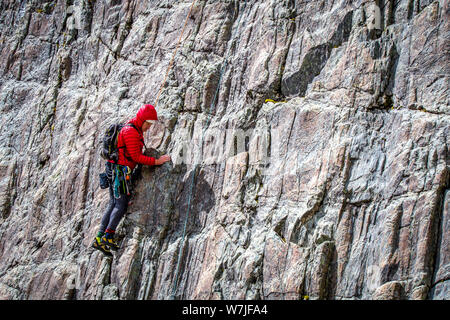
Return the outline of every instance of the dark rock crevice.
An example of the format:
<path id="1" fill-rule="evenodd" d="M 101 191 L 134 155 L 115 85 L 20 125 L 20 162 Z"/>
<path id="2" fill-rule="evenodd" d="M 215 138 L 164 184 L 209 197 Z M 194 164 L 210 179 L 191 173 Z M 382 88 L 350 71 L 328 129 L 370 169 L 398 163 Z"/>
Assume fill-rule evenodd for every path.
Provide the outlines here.
<path id="1" fill-rule="evenodd" d="M 305 96 L 308 86 L 321 71 L 327 62 L 333 49 L 337 48 L 347 41 L 350 35 L 352 28 L 353 11 L 349 11 L 344 17 L 331 37 L 327 42 L 314 47 L 310 49 L 303 59 L 299 70 L 292 74 L 283 77 L 281 84 L 281 91 L 283 95 L 287 97 L 298 96 L 302 97 Z"/>

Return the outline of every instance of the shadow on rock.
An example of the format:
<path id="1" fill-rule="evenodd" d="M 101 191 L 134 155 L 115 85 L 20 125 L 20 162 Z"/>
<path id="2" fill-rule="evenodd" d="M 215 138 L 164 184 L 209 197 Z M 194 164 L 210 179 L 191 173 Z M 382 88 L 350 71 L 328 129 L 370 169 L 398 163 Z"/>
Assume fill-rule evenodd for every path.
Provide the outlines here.
<path id="1" fill-rule="evenodd" d="M 182 236 L 187 216 L 186 235 L 198 233 L 204 228 L 209 214 L 215 203 L 215 194 L 207 181 L 208 173 L 203 167 L 199 167 L 194 171 L 194 166 L 183 164 L 175 166 L 170 162 L 160 166 L 143 167 L 141 177 L 136 181 L 132 203 L 129 208 L 126 222 L 127 228 L 139 225 L 147 236 L 158 236 L 161 240 L 171 236 L 176 238 Z M 157 158 L 161 156 L 156 150 L 152 149 L 145 154 Z"/>

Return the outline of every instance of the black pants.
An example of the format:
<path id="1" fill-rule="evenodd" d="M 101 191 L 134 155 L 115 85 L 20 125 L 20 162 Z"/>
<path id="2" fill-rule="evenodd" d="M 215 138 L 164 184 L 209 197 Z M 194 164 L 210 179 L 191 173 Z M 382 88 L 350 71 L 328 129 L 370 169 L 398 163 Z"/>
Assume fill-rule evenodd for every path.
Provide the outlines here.
<path id="1" fill-rule="evenodd" d="M 121 195 L 117 200 L 114 196 L 112 186 L 109 187 L 110 199 L 109 204 L 102 218 L 99 231 L 104 232 L 106 229 L 115 230 L 121 219 L 127 211 L 129 199 L 129 196 L 125 195 Z"/>
<path id="2" fill-rule="evenodd" d="M 115 231 L 121 219 L 124 215 L 126 213 L 131 196 L 124 194 L 120 194 L 120 198 L 115 198 L 114 193 L 113 187 L 114 181 L 110 181 L 109 191 L 110 199 L 109 204 L 106 210 L 103 215 L 101 222 L 99 231 L 104 233 L 106 229 L 114 230 Z M 106 168 L 106 172 L 108 177 L 112 177 L 112 171 L 114 168 L 112 164 L 107 161 Z"/>

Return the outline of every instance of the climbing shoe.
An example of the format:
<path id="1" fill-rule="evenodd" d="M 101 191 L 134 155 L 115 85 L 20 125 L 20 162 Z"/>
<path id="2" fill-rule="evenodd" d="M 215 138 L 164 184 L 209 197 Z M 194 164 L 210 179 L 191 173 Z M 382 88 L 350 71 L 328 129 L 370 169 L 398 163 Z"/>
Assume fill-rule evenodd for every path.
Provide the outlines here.
<path id="1" fill-rule="evenodd" d="M 110 249 L 114 250 L 118 250 L 119 248 L 119 247 L 116 240 L 113 238 L 108 238 L 104 236 L 101 239 L 101 244 L 108 246 Z"/>
<path id="2" fill-rule="evenodd" d="M 101 238 L 100 237 L 96 237 L 93 242 L 92 245 L 92 247 L 100 251 L 106 256 L 111 257 L 113 256 L 110 250 L 106 245 L 101 242 Z"/>

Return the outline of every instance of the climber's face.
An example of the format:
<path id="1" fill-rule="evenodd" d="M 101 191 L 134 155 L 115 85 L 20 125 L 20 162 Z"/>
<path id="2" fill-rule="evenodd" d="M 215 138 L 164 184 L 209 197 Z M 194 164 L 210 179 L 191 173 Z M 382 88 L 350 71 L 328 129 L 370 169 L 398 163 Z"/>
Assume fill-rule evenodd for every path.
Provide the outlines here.
<path id="1" fill-rule="evenodd" d="M 153 125 L 158 121 L 155 120 L 147 120 L 146 122 L 145 120 L 142 126 L 142 131 L 145 132 Z"/>
<path id="2" fill-rule="evenodd" d="M 151 127 L 151 123 L 150 123 L 146 121 L 145 121 L 142 126 L 142 131 L 145 132 Z"/>

